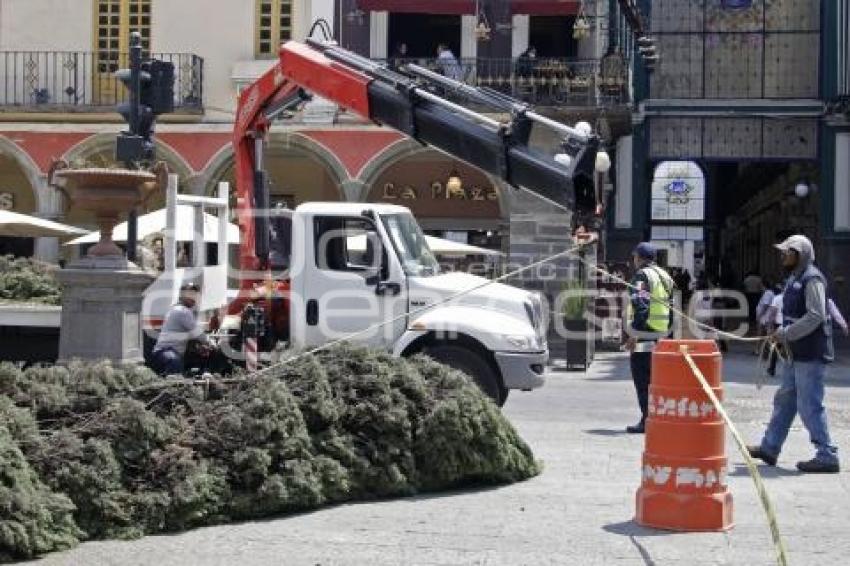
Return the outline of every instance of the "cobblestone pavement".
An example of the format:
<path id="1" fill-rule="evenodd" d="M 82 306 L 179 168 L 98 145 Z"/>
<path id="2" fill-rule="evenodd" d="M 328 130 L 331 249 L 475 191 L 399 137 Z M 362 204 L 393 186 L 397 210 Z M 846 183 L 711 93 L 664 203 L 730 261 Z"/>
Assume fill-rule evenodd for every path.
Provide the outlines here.
<path id="1" fill-rule="evenodd" d="M 41 560 L 42 565 L 310 565 L 549 565 L 615 565 L 720 564 L 761 565 L 776 564 L 766 521 L 746 469 L 730 438 L 727 443 L 730 459 L 729 484 L 734 497 L 735 528 L 725 533 L 675 534 L 638 527 L 632 520 L 635 510 L 634 495 L 639 483 L 643 437 L 622 434 L 623 426 L 636 421 L 636 404 L 624 354 L 599 354 L 590 372 L 552 372 L 545 388 L 533 393 L 514 393 L 504 410 L 546 466 L 538 478 L 512 486 L 379 502 L 343 505 L 281 519 L 199 529 L 191 532 L 126 541 L 93 542 Z M 812 455 L 805 431 L 797 420 L 777 468 L 761 467 L 793 565 L 846 564 L 850 553 L 850 458 L 850 364 L 832 365 L 827 398 L 831 429 L 846 466 L 840 475 L 806 476 L 796 473 L 793 463 Z M 727 407 L 748 441 L 757 441 L 770 412 L 774 381 L 757 390 L 755 357 L 741 353 L 727 355 L 725 367 Z"/>

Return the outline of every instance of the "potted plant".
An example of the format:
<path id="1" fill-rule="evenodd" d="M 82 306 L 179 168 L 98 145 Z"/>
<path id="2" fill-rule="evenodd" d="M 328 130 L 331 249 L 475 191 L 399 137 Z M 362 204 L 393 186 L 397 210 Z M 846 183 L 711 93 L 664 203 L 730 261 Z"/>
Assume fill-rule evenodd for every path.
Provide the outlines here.
<path id="1" fill-rule="evenodd" d="M 563 290 L 566 294 L 562 308 L 564 327 L 568 332 L 566 339 L 566 368 L 581 368 L 585 371 L 592 360 L 593 350 L 593 326 L 587 316 L 589 302 L 585 287 L 580 280 L 569 280 L 564 285 Z"/>

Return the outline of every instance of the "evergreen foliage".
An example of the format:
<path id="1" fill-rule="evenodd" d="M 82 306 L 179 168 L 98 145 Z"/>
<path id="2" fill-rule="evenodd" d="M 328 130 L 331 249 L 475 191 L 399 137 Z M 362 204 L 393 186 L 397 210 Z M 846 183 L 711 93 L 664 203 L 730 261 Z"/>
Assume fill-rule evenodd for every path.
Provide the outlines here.
<path id="1" fill-rule="evenodd" d="M 48 264 L 27 258 L 17 258 L 0 255 L 0 302 L 28 302 L 52 305 L 59 305 L 61 301 L 61 289 L 53 275 L 54 267 Z"/>
<path id="2" fill-rule="evenodd" d="M 8 363 L 0 366 L 0 559 L 24 558 L 71 546 L 81 539 L 128 538 L 236 520 L 273 516 L 339 502 L 408 495 L 424 491 L 519 481 L 536 475 L 540 469 L 531 452 L 499 410 L 466 376 L 421 355 L 409 360 L 392 358 L 389 354 L 342 345 L 311 355 L 300 356 L 258 377 L 247 376 L 204 383 L 163 381 L 144 368 L 75 363 L 67 367 L 33 367 L 24 371 Z"/>

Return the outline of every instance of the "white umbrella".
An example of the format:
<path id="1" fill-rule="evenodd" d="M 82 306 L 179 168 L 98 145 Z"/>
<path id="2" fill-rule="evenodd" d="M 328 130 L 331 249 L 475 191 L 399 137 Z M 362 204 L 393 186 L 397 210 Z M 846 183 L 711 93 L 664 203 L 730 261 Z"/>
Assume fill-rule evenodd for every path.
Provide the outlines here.
<path id="1" fill-rule="evenodd" d="M 194 207 L 187 205 L 178 205 L 176 212 L 176 221 L 175 240 L 183 242 L 194 241 Z M 137 236 L 140 241 L 149 235 L 166 230 L 166 209 L 162 209 L 140 216 L 137 222 Z M 205 242 L 218 243 L 218 218 L 208 213 L 203 214 L 204 219 L 203 234 Z M 100 232 L 96 231 L 70 241 L 66 245 L 97 243 L 100 238 Z M 127 241 L 127 221 L 114 227 L 112 240 L 119 242 Z M 239 228 L 235 224 L 229 223 L 227 237 L 228 243 L 239 243 L 240 239 Z"/>
<path id="2" fill-rule="evenodd" d="M 36 217 L 4 210 L 0 210 L 0 236 L 23 237 L 31 238 L 42 237 L 66 237 L 75 236 L 86 233 L 86 231 L 75 227 Z"/>

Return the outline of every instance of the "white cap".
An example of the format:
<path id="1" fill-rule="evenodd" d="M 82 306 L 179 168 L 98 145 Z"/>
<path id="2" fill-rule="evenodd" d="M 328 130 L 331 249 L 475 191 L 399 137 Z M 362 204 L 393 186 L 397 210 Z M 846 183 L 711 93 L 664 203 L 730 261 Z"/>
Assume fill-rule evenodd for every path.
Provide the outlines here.
<path id="1" fill-rule="evenodd" d="M 810 240 L 805 236 L 797 234 L 789 237 L 781 243 L 775 245 L 775 247 L 781 251 L 786 252 L 790 250 L 794 250 L 798 252 L 798 254 L 805 255 L 812 255 L 811 259 L 814 259 L 813 255 L 813 246 Z"/>

